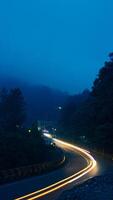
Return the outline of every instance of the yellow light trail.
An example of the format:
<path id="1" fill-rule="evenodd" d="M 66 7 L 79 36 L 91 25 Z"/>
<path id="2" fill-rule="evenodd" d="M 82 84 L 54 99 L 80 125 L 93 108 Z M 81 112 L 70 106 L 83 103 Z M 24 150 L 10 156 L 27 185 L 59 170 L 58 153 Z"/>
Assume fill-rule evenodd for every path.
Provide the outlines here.
<path id="1" fill-rule="evenodd" d="M 14 199 L 17 200 L 34 200 L 40 198 L 57 190 L 64 187 L 69 184 L 79 179 L 90 172 L 95 168 L 97 164 L 95 160 L 90 154 L 89 152 L 84 149 L 81 148 L 76 146 L 63 141 L 58 139 L 53 138 L 54 142 L 59 145 L 63 148 L 69 148 L 69 149 L 74 151 L 82 156 L 87 162 L 87 167 L 86 167 L 78 172 L 70 176 L 69 177 L 55 183 L 47 187 L 43 188 L 40 190 L 38 190 L 27 195 L 25 195 L 21 197 Z M 46 137 L 50 138 L 50 133 L 48 136 L 46 133 Z"/>

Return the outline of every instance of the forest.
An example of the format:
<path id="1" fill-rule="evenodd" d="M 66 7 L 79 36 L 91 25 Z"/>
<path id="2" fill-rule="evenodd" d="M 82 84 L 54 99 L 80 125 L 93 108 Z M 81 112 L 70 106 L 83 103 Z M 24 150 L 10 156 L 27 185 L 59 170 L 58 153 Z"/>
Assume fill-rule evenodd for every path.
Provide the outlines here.
<path id="1" fill-rule="evenodd" d="M 60 130 L 64 136 L 69 137 L 67 138 L 72 138 L 73 141 L 78 141 L 83 144 L 83 143 L 96 150 L 108 153 L 113 153 L 113 53 L 109 53 L 109 60 L 105 62 L 104 66 L 101 68 L 95 80 L 94 81 L 91 91 L 86 90 L 80 95 L 75 95 L 69 98 L 63 109 L 62 114 L 60 121 Z"/>
<path id="2" fill-rule="evenodd" d="M 22 92 L 19 88 L 9 90 L 3 89 L 0 92 L 0 170 L 5 170 L 15 168 L 23 167 L 33 165 L 40 164 L 48 162 L 52 162 L 60 158 L 58 152 L 54 146 L 48 145 L 45 142 L 44 138 L 43 138 L 41 130 L 38 130 L 38 126 L 36 121 L 32 122 L 32 126 L 26 126 L 27 113 L 27 108 L 25 99 Z"/>
<path id="3" fill-rule="evenodd" d="M 113 53 L 109 53 L 109 60 L 105 62 L 104 66 L 100 70 L 94 82 L 91 90 L 86 89 L 80 94 L 72 95 L 68 95 L 58 91 L 53 91 L 46 87 L 38 87 L 38 89 L 34 88 L 27 97 L 24 89 L 24 94 L 20 88 L 8 89 L 4 88 L 0 90 L 0 164 L 1 162 L 0 169 L 6 169 L 29 165 L 30 164 L 34 164 L 52 160 L 57 157 L 55 149 L 56 148 L 49 145 L 46 145 L 42 136 L 41 131 L 38 130 L 36 120 L 50 120 L 57 121 L 58 126 L 57 129 L 57 134 L 63 138 L 67 138 L 73 142 L 77 142 L 83 145 L 83 144 L 93 149 L 110 154 L 113 153 Z M 59 114 L 58 108 L 57 109 L 60 104 L 63 107 Z M 31 98 L 30 94 L 33 94 L 33 98 Z M 29 133 L 29 127 L 32 130 Z M 29 119 L 27 122 L 27 116 Z M 30 104 L 28 103 L 33 102 Z"/>

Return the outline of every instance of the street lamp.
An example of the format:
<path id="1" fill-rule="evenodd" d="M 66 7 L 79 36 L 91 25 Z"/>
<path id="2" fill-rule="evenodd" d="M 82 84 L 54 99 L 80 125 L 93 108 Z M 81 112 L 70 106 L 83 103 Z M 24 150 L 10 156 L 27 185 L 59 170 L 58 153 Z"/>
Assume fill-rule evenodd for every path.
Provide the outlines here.
<path id="1" fill-rule="evenodd" d="M 62 107 L 60 106 L 57 108 L 60 110 L 62 110 Z"/>

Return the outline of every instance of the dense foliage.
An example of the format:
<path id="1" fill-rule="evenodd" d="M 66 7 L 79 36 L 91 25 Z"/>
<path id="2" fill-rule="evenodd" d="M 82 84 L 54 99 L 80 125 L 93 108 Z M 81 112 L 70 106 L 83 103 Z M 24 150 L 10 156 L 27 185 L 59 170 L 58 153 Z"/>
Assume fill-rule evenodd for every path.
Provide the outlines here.
<path id="1" fill-rule="evenodd" d="M 8 91 L 5 89 L 1 90 L 0 97 L 0 170 L 2 170 L 20 167 L 28 165 L 36 164 L 55 160 L 57 157 L 55 147 L 48 145 L 46 145 L 43 138 L 41 133 L 38 129 L 37 127 L 37 123 L 33 123 L 32 127 L 30 129 L 24 128 L 24 125 L 26 117 L 26 105 L 24 99 L 24 98 L 20 89 L 17 88 L 12 90 Z"/>
<path id="2" fill-rule="evenodd" d="M 0 128 L 1 128 L 6 131 L 15 131 L 20 127 L 22 126 L 25 120 L 26 115 L 25 112 L 25 105 L 24 98 L 21 91 L 17 88 L 18 89 L 14 89 L 8 92 L 6 89 L 1 90 L 0 95 Z"/>
<path id="3" fill-rule="evenodd" d="M 109 56 L 110 60 L 106 62 L 105 61 L 104 67 L 101 68 L 97 77 L 95 81 L 94 82 L 92 89 L 87 99 L 79 104 L 78 105 L 75 101 L 75 105 L 70 101 L 66 107 L 64 109 L 64 113 L 68 113 L 68 114 L 62 117 L 62 125 L 64 131 L 66 126 L 67 132 L 71 134 L 72 137 L 77 139 L 77 138 L 81 139 L 82 137 L 82 143 L 83 141 L 88 144 L 89 144 L 94 148 L 96 148 L 102 151 L 109 152 L 109 153 L 113 152 L 113 54 L 112 52 Z"/>

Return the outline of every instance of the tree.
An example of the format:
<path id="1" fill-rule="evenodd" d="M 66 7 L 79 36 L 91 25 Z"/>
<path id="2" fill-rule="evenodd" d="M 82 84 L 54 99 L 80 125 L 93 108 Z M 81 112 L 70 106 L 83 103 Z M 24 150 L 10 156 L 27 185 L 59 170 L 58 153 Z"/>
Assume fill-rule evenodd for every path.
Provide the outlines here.
<path id="1" fill-rule="evenodd" d="M 19 88 L 13 89 L 8 93 L 5 93 L 4 89 L 1 94 L 1 99 L 0 103 L 1 107 L 1 123 L 3 123 L 2 126 L 5 131 L 10 131 L 14 132 L 15 131 L 20 127 L 22 126 L 24 122 L 26 117 L 25 110 L 25 103 L 24 98 L 20 89 Z"/>
<path id="2" fill-rule="evenodd" d="M 0 128 L 2 132 L 3 128 L 4 127 L 6 126 L 6 111 L 5 113 L 6 107 L 6 103 L 8 95 L 8 91 L 4 88 L 0 91 Z"/>
<path id="3" fill-rule="evenodd" d="M 66 116 L 67 121 L 66 122 L 71 130 L 73 126 L 73 132 L 69 133 L 76 136 L 78 133 L 78 136 L 85 135 L 88 139 L 89 143 L 91 143 L 91 146 L 95 147 L 98 149 L 104 150 L 107 152 L 113 152 L 113 53 L 109 53 L 109 59 L 100 70 L 98 75 L 94 82 L 93 86 L 88 98 L 78 106 L 75 102 L 76 108 L 75 110 L 72 106 L 73 106 L 72 102 L 71 101 L 71 106 L 67 108 L 69 115 Z"/>

